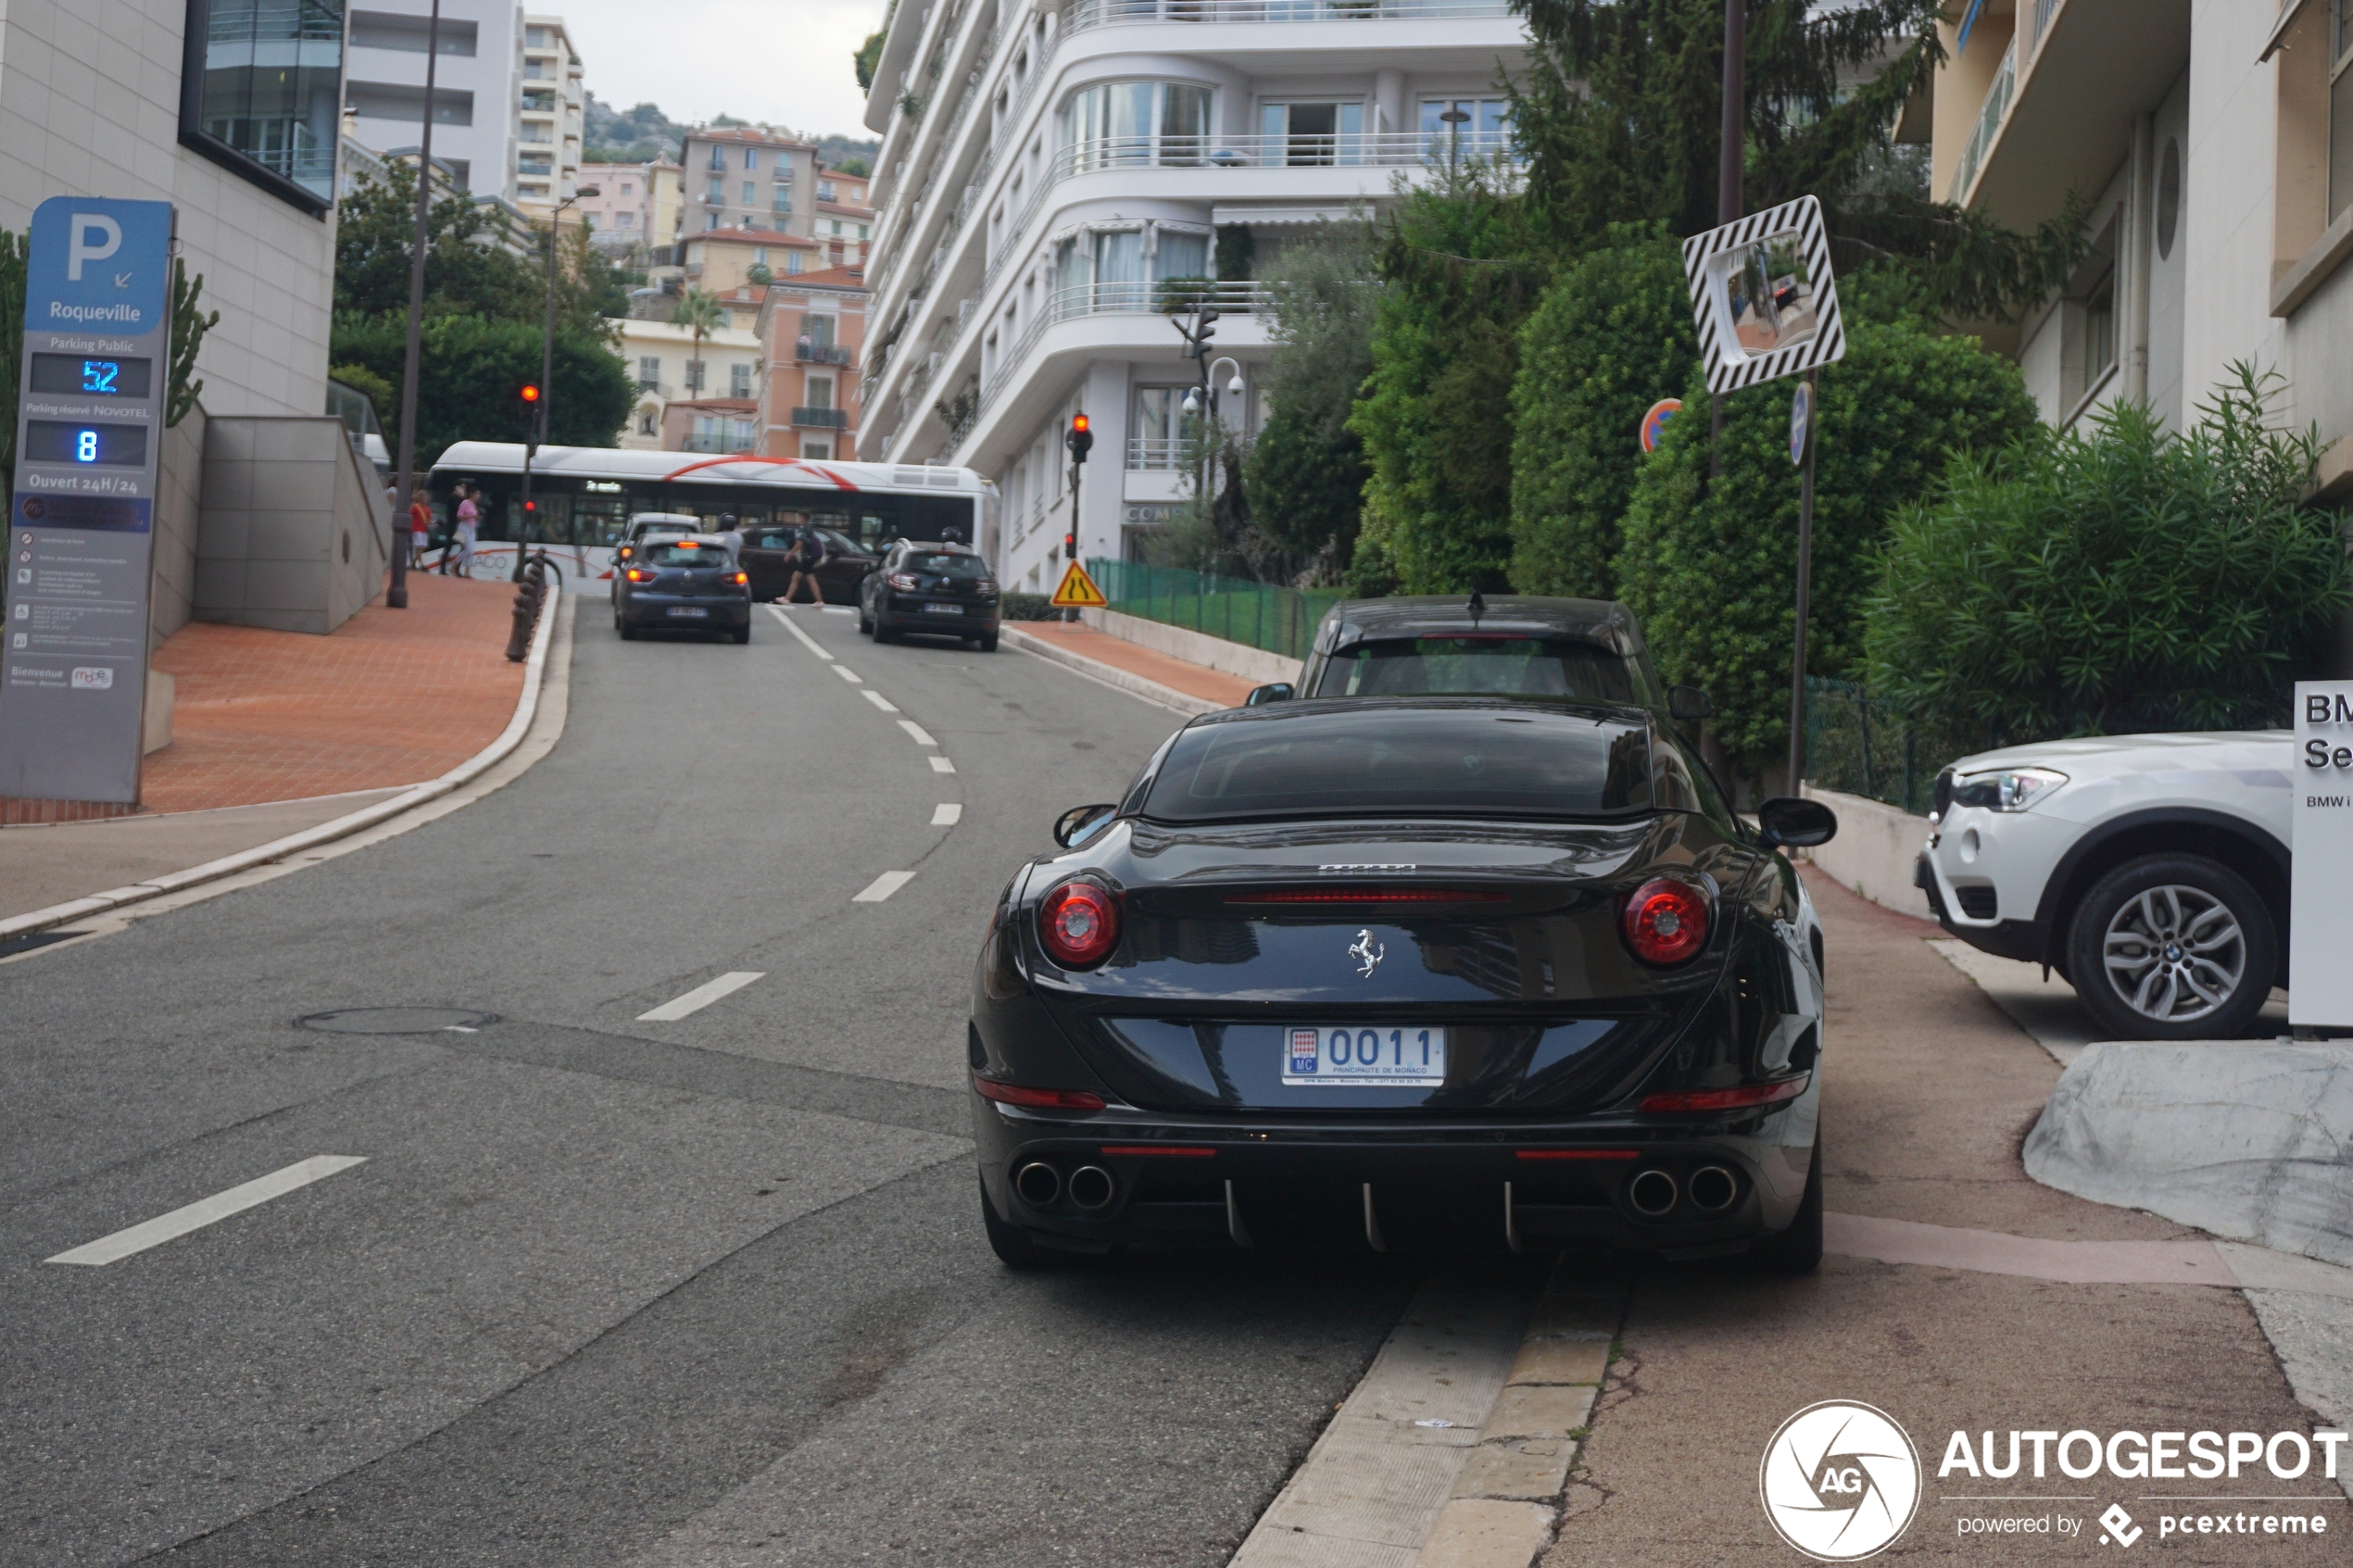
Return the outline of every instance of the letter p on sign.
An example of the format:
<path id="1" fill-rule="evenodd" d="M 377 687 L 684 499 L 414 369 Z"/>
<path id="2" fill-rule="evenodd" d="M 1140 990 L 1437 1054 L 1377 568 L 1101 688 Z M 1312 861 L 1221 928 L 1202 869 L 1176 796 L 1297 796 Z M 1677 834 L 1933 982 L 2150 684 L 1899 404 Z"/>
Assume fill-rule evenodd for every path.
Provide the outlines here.
<path id="1" fill-rule="evenodd" d="M 101 214 L 76 213 L 70 217 L 68 258 L 68 280 L 73 282 L 82 281 L 85 261 L 102 261 L 115 256 L 122 241 L 121 228 L 113 218 Z"/>

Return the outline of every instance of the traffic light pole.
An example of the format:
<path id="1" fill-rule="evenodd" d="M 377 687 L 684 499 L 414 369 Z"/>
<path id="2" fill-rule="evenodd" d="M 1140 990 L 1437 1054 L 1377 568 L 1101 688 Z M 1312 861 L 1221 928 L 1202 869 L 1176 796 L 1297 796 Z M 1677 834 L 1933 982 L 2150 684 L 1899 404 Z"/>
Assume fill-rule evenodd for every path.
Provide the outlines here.
<path id="1" fill-rule="evenodd" d="M 1795 594 L 1795 614 L 1786 794 L 1799 795 L 1806 755 L 1805 718 L 1813 521 L 1815 496 L 1816 454 L 1820 416 L 1818 368 L 1807 372 L 1806 386 L 1807 414 L 1801 483 Z"/>

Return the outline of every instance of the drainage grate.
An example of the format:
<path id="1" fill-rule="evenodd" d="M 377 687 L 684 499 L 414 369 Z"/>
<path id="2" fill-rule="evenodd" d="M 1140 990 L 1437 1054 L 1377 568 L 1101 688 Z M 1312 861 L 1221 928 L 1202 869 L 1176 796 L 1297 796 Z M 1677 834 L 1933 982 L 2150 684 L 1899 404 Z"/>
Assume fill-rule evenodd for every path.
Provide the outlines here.
<path id="1" fill-rule="evenodd" d="M 52 930 L 15 936 L 0 942 L 0 958 L 35 949 L 52 944 L 70 940 L 91 933 L 84 931 L 61 931 Z"/>
<path id="2" fill-rule="evenodd" d="M 295 1020 L 295 1027 L 308 1031 L 339 1034 L 376 1035 L 422 1035 L 444 1032 L 470 1032 L 497 1022 L 497 1014 L 467 1009 L 423 1007 L 347 1008 L 308 1015 Z"/>

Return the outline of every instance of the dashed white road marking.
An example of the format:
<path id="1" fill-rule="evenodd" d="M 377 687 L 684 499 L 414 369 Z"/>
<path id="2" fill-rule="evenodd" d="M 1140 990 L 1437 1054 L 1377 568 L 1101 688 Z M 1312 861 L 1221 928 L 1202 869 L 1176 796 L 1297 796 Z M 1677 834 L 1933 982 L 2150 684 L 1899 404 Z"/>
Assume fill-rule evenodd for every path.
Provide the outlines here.
<path id="1" fill-rule="evenodd" d="M 810 651 L 821 659 L 831 661 L 835 657 L 796 625 L 784 608 L 772 603 L 766 607 L 772 615 L 796 638 Z"/>
<path id="2" fill-rule="evenodd" d="M 937 826 L 953 826 L 960 821 L 963 807 L 960 803 L 940 803 L 936 808 L 930 825 Z"/>
<path id="3" fill-rule="evenodd" d="M 893 871 L 883 873 L 865 888 L 852 897 L 855 902 L 880 902 L 886 900 L 913 878 L 915 872 L 905 871 Z"/>
<path id="4" fill-rule="evenodd" d="M 886 713 L 897 713 L 900 711 L 897 707 L 871 687 L 862 688 L 862 693 L 868 701 Z"/>
<path id="5" fill-rule="evenodd" d="M 899 721 L 900 727 L 919 745 L 935 747 L 938 743 L 921 726 L 912 721 L 901 718 Z"/>
<path id="6" fill-rule="evenodd" d="M 861 678 L 845 665 L 836 662 L 831 666 L 837 674 L 853 685 L 861 684 Z"/>
<path id="7" fill-rule="evenodd" d="M 933 771 L 941 773 L 954 773 L 956 771 L 952 760 L 946 756 L 935 754 L 928 759 Z"/>
<path id="8" fill-rule="evenodd" d="M 47 1263 L 97 1266 L 107 1264 L 213 1223 L 367 1160 L 366 1157 L 328 1155 L 310 1158 L 45 1260 Z"/>
<path id="9" fill-rule="evenodd" d="M 638 1016 L 638 1022 L 670 1022 L 682 1019 L 764 976 L 765 972 L 729 972 Z"/>

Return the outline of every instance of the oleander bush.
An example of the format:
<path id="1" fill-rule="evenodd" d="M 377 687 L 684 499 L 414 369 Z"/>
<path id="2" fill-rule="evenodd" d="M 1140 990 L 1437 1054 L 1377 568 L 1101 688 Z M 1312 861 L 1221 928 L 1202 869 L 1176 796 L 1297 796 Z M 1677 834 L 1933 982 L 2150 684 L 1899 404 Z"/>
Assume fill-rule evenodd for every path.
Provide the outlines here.
<path id="1" fill-rule="evenodd" d="M 2242 362 L 2198 409 L 2198 423 L 2172 433 L 2143 405 L 2120 405 L 2098 413 L 2088 434 L 2036 429 L 2003 449 L 1960 455 L 1919 502 L 1898 510 L 1866 612 L 1869 669 L 1873 688 L 1925 721 L 1946 725 L 1985 746 L 2070 735 L 2262 726 L 2287 721 L 2294 679 L 2309 671 L 2315 646 L 2353 596 L 2340 516 L 2305 504 L 2322 446 L 2316 430 L 2282 431 L 2269 418 L 2284 384 Z"/>

